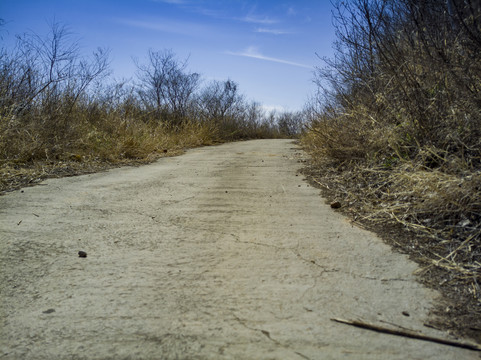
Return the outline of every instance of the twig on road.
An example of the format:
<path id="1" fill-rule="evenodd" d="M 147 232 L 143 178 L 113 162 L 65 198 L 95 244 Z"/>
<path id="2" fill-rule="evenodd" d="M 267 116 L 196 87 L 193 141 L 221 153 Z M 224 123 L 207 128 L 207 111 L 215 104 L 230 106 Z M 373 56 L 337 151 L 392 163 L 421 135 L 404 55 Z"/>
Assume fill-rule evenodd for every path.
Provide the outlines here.
<path id="1" fill-rule="evenodd" d="M 333 321 L 350 325 L 379 332 L 394 335 L 417 339 L 427 341 L 458 347 L 479 351 L 481 351 L 481 345 L 477 344 L 445 339 L 426 335 L 422 334 L 409 330 L 398 330 L 380 326 L 363 321 L 359 320 L 348 320 L 336 318 L 330 319 Z"/>

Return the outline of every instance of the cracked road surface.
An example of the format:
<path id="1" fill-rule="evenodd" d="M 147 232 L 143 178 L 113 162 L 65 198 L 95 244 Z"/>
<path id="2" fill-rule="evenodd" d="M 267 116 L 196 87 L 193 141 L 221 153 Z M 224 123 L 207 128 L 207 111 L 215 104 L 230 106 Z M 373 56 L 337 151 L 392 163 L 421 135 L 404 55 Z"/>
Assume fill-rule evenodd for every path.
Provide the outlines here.
<path id="1" fill-rule="evenodd" d="M 41 185 L 10 193 L 0 198 L 0 221 L 1 359 L 424 359 L 469 359 L 479 357 L 472 351 L 369 331 L 330 321 L 331 317 L 357 318 L 398 328 L 403 327 L 446 338 L 445 333 L 423 326 L 438 294 L 416 282 L 413 272 L 418 267 L 403 255 L 394 252 L 373 234 L 355 227 L 324 203 L 318 192 L 298 175 L 300 150 L 289 140 L 256 140 L 195 149 L 182 156 L 162 159 L 151 165 L 116 169 L 96 174 L 44 181 Z M 87 258 L 78 257 L 79 250 L 87 252 Z"/>

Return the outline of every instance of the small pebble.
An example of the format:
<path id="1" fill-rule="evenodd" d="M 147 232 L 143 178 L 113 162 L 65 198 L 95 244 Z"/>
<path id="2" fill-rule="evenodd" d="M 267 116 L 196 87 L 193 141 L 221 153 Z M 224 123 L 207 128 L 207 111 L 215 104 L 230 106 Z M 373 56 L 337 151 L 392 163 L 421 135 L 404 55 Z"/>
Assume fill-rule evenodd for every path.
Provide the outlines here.
<path id="1" fill-rule="evenodd" d="M 79 257 L 85 258 L 87 257 L 87 253 L 84 251 L 79 251 L 78 253 Z"/>
<path id="2" fill-rule="evenodd" d="M 336 202 L 333 202 L 330 204 L 331 208 L 336 209 L 340 208 L 341 207 L 341 203 L 338 201 L 334 201 Z"/>

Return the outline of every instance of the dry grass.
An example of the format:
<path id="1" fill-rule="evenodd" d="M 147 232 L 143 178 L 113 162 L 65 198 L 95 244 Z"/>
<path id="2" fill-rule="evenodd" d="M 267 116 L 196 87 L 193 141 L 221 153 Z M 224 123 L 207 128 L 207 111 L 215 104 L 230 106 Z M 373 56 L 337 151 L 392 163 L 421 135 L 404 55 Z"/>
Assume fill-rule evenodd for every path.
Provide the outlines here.
<path id="1" fill-rule="evenodd" d="M 302 143 L 311 154 L 313 159 L 307 174 L 325 190 L 325 194 L 331 201 L 338 200 L 343 204 L 342 210 L 351 216 L 356 221 L 380 233 L 388 243 L 409 254 L 422 265 L 419 273 L 429 285 L 440 288 L 451 301 L 450 325 L 445 322 L 442 326 L 451 328 L 461 334 L 479 338 L 479 331 L 469 328 L 481 328 L 481 171 L 472 169 L 455 173 L 449 171 L 452 167 L 429 169 L 420 161 L 395 159 L 390 161 L 374 157 L 368 160 L 365 152 L 364 160 L 342 161 L 326 156 L 324 139 L 312 131 L 303 136 Z"/>
<path id="2" fill-rule="evenodd" d="M 122 104 L 112 109 L 103 108 L 95 103 L 79 105 L 68 113 L 63 112 L 62 106 L 57 106 L 56 112 L 50 113 L 48 109 L 41 108 L 18 117 L 5 111 L 0 118 L 0 193 L 34 183 L 48 177 L 73 175 L 92 172 L 120 165 L 148 163 L 162 156 L 169 156 L 181 153 L 184 149 L 235 140 L 264 137 L 269 138 L 281 136 L 275 124 L 263 124 L 261 117 L 258 123 L 246 123 L 240 115 L 238 120 L 229 125 L 228 130 L 219 122 L 187 118 L 176 124 L 168 121 L 138 107 L 131 106 L 127 112 L 123 110 L 126 105 Z"/>
<path id="3" fill-rule="evenodd" d="M 196 122 L 186 122 L 181 126 L 172 127 L 162 122 L 145 122 L 107 114 L 91 119 L 84 113 L 79 112 L 74 119 L 70 118 L 69 126 L 56 129 L 48 124 L 48 118 L 44 121 L 20 119 L 24 122 L 12 119 L 0 121 L 0 192 L 35 183 L 47 177 L 73 175 L 92 172 L 120 165 L 148 163 L 162 156 L 180 154 L 185 148 L 211 144 L 213 140 L 213 133 L 209 127 Z"/>
<path id="4" fill-rule="evenodd" d="M 322 91 L 311 105 L 309 128 L 303 138 L 303 145 L 312 153 L 313 163 L 310 171 L 316 181 L 324 185 L 329 195 L 344 204 L 343 209 L 359 221 L 381 232 L 388 242 L 408 253 L 421 264 L 423 277 L 432 286 L 441 288 L 453 303 L 451 317 L 460 333 L 469 332 L 469 327 L 478 328 L 469 334 L 481 340 L 481 117 L 480 107 L 481 91 L 479 86 L 481 77 L 481 31 L 475 19 L 481 19 L 481 8 L 469 6 L 463 2 L 426 1 L 421 4 L 413 0 L 397 2 L 353 0 L 349 2 L 339 1 L 334 3 L 334 22 L 337 32 L 334 58 L 326 61 L 326 68 L 318 68 L 315 79 Z"/>
<path id="5" fill-rule="evenodd" d="M 318 169 L 319 181 L 336 192 L 336 196 L 342 198 L 344 204 L 356 213 L 357 218 L 382 223 L 399 223 L 406 229 L 420 237 L 432 240 L 426 243 L 434 246 L 428 250 L 432 255 L 433 266 L 444 267 L 448 266 L 463 277 L 471 277 L 472 294 L 481 304 L 481 290 L 479 285 L 481 270 L 481 171 L 475 170 L 451 173 L 442 168 L 429 169 L 420 162 L 404 160 L 398 158 L 352 161 L 352 152 L 350 162 L 339 162 L 339 158 L 333 159 L 326 150 L 324 138 L 317 135 L 317 131 L 311 131 L 301 140 L 315 160 L 313 167 Z M 369 154 L 364 146 L 356 146 L 357 151 L 365 157 Z M 347 148 L 340 145 L 342 152 Z"/>
<path id="6" fill-rule="evenodd" d="M 269 122 L 259 103 L 248 103 L 237 89 L 237 84 L 230 80 L 223 82 L 217 81 L 201 90 L 199 74 L 187 71 L 187 61 L 178 61 L 172 51 L 150 51 L 147 65 L 137 65 L 136 81 L 110 81 L 109 50 L 98 48 L 90 57 L 81 55 L 79 42 L 72 35 L 66 26 L 53 21 L 48 34 L 42 36 L 29 32 L 16 37 L 15 47 L 0 47 L 0 191 L 34 182 L 44 177 L 87 172 L 121 164 L 150 162 L 160 156 L 178 153 L 186 148 L 219 142 L 251 138 L 285 136 L 274 121 Z"/>

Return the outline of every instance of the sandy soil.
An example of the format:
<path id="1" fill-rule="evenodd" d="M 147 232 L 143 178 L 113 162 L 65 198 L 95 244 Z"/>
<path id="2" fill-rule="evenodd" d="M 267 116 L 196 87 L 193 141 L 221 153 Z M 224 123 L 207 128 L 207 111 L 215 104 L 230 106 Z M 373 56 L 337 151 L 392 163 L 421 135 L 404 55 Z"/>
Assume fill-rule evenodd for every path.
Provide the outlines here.
<path id="1" fill-rule="evenodd" d="M 0 332 L 0 359 L 478 359 L 480 353 L 448 346 L 373 332 L 329 321 L 335 317 L 365 320 L 388 326 L 414 329 L 430 335 L 448 337 L 445 333 L 424 326 L 439 294 L 419 284 L 412 273 L 418 267 L 403 255 L 394 252 L 373 234 L 353 226 L 322 201 L 318 192 L 298 175 L 300 152 L 290 140 L 260 140 L 196 149 L 180 157 L 162 159 L 151 165 L 116 169 L 101 173 L 46 181 L 38 186 L 0 196 Z M 79 250 L 87 252 L 87 258 L 78 257 Z"/>

